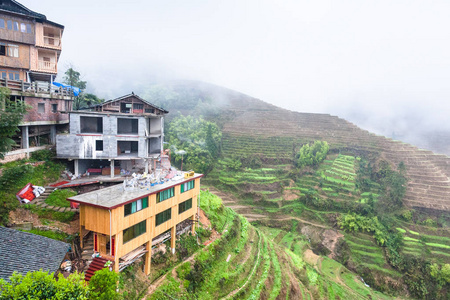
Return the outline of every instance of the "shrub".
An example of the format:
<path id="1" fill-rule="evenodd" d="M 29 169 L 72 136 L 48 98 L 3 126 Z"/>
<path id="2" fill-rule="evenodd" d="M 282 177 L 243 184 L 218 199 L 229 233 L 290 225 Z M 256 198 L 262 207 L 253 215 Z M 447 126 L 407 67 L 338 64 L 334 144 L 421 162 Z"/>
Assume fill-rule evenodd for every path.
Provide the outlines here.
<path id="1" fill-rule="evenodd" d="M 107 268 L 94 272 L 96 273 L 90 278 L 89 285 L 90 295 L 89 299 L 94 300 L 102 300 L 117 299 L 120 297 L 116 291 L 116 287 L 117 288 L 116 284 L 119 279 L 119 274 L 113 271 L 111 271 Z"/>
<path id="2" fill-rule="evenodd" d="M 76 273 L 71 275 L 66 279 L 61 273 L 56 281 L 53 273 L 50 274 L 41 270 L 39 271 L 29 272 L 24 276 L 16 272 L 10 277 L 10 282 L 7 282 L 0 278 L 0 299 L 74 299 L 87 300 L 88 298 L 89 289 L 84 280 L 84 275 Z"/>
<path id="3" fill-rule="evenodd" d="M 54 151 L 48 150 L 40 150 L 31 153 L 31 160 L 36 161 L 50 161 L 56 156 Z"/>

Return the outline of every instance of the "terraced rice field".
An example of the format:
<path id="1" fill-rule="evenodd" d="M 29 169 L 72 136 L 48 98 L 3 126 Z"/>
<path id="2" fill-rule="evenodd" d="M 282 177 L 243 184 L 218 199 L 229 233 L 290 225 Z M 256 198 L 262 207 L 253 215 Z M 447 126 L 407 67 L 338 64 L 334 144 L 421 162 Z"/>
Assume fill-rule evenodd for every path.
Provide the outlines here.
<path id="1" fill-rule="evenodd" d="M 350 249 L 352 260 L 358 265 L 364 266 L 372 270 L 376 270 L 388 276 L 392 277 L 397 278 L 401 277 L 401 274 L 389 268 L 388 264 L 386 263 L 382 248 L 378 246 L 372 237 L 368 235 L 359 233 L 355 234 L 344 233 L 345 239 Z"/>
<path id="2" fill-rule="evenodd" d="M 427 257 L 431 257 L 431 259 L 444 263 L 450 263 L 450 239 L 449 237 L 425 234 L 406 228 L 397 227 L 397 231 L 403 235 L 404 246 L 402 250 L 406 254 L 417 256 L 421 256 L 426 255 Z"/>

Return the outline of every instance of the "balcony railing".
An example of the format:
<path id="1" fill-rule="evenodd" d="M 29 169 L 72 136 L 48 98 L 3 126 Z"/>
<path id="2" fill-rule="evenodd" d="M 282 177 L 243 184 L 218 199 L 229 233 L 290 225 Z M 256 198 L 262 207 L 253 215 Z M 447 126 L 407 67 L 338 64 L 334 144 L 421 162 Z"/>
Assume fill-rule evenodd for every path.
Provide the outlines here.
<path id="1" fill-rule="evenodd" d="M 67 89 L 62 87 L 58 87 L 50 83 L 34 82 L 28 83 L 28 82 L 13 80 L 9 80 L 5 78 L 0 78 L 0 87 L 6 87 L 13 91 L 17 91 L 27 93 L 38 93 L 45 94 L 66 96 L 70 97 L 73 96 L 73 92 L 71 89 Z"/>
<path id="2" fill-rule="evenodd" d="M 55 62 L 52 62 L 40 60 L 38 62 L 38 70 L 42 71 L 57 72 L 57 66 Z"/>
<path id="3" fill-rule="evenodd" d="M 61 45 L 61 39 L 59 37 L 45 36 L 44 37 L 44 44 L 45 46 L 56 47 L 60 47 Z"/>

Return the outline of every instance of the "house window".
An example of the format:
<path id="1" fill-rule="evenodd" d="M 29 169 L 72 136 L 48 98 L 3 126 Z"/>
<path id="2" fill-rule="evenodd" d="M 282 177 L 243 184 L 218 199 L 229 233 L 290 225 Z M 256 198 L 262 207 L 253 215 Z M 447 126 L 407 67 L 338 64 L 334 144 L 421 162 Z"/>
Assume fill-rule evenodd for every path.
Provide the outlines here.
<path id="1" fill-rule="evenodd" d="M 20 80 L 20 76 L 19 72 L 13 72 L 9 71 L 8 74 L 9 79 L 12 80 Z"/>
<path id="2" fill-rule="evenodd" d="M 57 113 L 58 105 L 59 104 L 51 104 L 52 108 L 52 112 L 55 113 Z"/>
<path id="3" fill-rule="evenodd" d="M 21 23 L 20 26 L 20 31 L 24 33 L 26 32 L 26 25 L 23 23 Z"/>
<path id="4" fill-rule="evenodd" d="M 155 226 L 158 226 L 167 221 L 171 219 L 171 208 L 168 209 L 156 215 L 155 222 Z"/>
<path id="5" fill-rule="evenodd" d="M 142 110 L 143 108 L 143 104 L 135 104 L 137 103 L 133 104 L 133 110 Z"/>
<path id="6" fill-rule="evenodd" d="M 4 29 L 5 27 L 5 23 L 4 19 L 0 19 L 0 28 Z"/>
<path id="7" fill-rule="evenodd" d="M 146 198 L 138 199 L 138 200 L 131 203 L 126 204 L 124 207 L 124 216 L 127 216 L 134 213 L 139 211 L 148 207 L 148 197 L 144 197 Z"/>
<path id="8" fill-rule="evenodd" d="M 19 29 L 19 23 L 18 22 L 14 22 L 14 31 L 18 31 Z"/>
<path id="9" fill-rule="evenodd" d="M 0 76 L 2 79 L 6 79 L 7 77 L 7 72 L 4 70 L 0 70 Z"/>
<path id="10" fill-rule="evenodd" d="M 28 33 L 32 33 L 32 29 L 30 24 L 26 24 L 26 32 Z"/>
<path id="11" fill-rule="evenodd" d="M 158 193 L 157 192 L 157 197 L 156 202 L 158 203 L 168 199 L 172 197 L 174 197 L 174 189 L 173 187 L 166 190 L 162 191 Z"/>
<path id="12" fill-rule="evenodd" d="M 80 117 L 81 129 L 80 127 L 81 133 L 103 133 L 103 121 L 102 117 L 86 117 L 82 116 Z"/>
<path id="13" fill-rule="evenodd" d="M 13 28 L 12 21 L 11 20 L 7 20 L 7 29 L 12 30 Z"/>
<path id="14" fill-rule="evenodd" d="M 0 55 L 5 56 L 6 56 L 6 45 L 5 43 L 1 43 L 0 41 Z"/>
<path id="15" fill-rule="evenodd" d="M 141 222 L 124 230 L 123 233 L 123 244 L 124 244 L 133 239 L 145 233 L 146 231 L 146 220 L 145 220 Z"/>
<path id="16" fill-rule="evenodd" d="M 193 180 L 182 184 L 181 185 L 181 193 L 185 192 L 194 188 L 195 186 L 195 181 Z"/>
<path id="17" fill-rule="evenodd" d="M 118 134 L 138 134 L 138 119 L 118 118 L 117 121 Z"/>
<path id="18" fill-rule="evenodd" d="M 19 46 L 17 45 L 12 44 L 8 44 L 7 47 L 7 55 L 11 57 L 19 57 Z"/>
<path id="19" fill-rule="evenodd" d="M 38 103 L 38 113 L 45 113 L 45 103 Z"/>
<path id="20" fill-rule="evenodd" d="M 103 140 L 96 140 L 96 151 L 103 151 Z"/>
<path id="21" fill-rule="evenodd" d="M 180 214 L 192 208 L 192 199 L 193 198 L 189 199 L 179 204 L 179 210 L 178 208 L 179 214 Z"/>

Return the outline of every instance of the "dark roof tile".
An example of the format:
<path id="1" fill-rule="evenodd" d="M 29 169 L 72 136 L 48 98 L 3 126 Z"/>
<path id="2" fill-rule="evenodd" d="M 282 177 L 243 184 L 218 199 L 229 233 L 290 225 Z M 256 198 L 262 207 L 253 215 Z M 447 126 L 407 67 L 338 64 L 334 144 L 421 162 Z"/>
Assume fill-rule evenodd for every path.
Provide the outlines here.
<path id="1" fill-rule="evenodd" d="M 24 275 L 30 271 L 36 271 L 40 269 L 50 272 L 54 272 L 59 268 L 60 264 L 68 250 L 70 245 L 66 243 L 41 236 L 0 226 L 0 278 L 7 280 L 15 270 Z"/>

